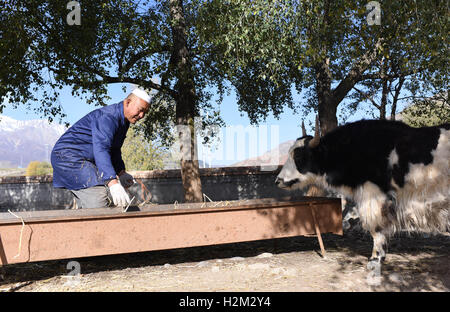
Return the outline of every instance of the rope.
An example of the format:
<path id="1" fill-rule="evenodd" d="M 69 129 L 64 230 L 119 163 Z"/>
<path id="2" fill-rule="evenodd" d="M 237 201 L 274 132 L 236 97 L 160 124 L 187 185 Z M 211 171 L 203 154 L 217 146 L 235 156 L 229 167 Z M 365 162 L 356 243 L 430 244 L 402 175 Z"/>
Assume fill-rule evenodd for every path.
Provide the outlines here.
<path id="1" fill-rule="evenodd" d="M 135 198 L 135 197 L 134 195 L 130 202 L 123 211 L 124 212 L 126 212 L 129 207 Z"/>
<path id="2" fill-rule="evenodd" d="M 203 205 L 202 203 L 201 208 L 204 208 L 205 207 L 207 203 L 205 199 L 205 198 L 209 200 L 211 202 L 213 202 L 206 194 L 202 193 L 203 195 Z"/>
<path id="3" fill-rule="evenodd" d="M 205 197 L 211 202 L 213 202 L 207 195 L 203 193 L 203 198 L 205 202 Z"/>
<path id="4" fill-rule="evenodd" d="M 23 232 L 25 225 L 23 218 L 15 214 L 8 209 L 8 212 L 17 218 L 19 218 L 20 219 L 22 223 L 22 227 L 21 228 L 19 241 L 18 254 L 12 258 L 14 259 L 20 256 L 21 251 L 21 247 L 22 243 Z"/>

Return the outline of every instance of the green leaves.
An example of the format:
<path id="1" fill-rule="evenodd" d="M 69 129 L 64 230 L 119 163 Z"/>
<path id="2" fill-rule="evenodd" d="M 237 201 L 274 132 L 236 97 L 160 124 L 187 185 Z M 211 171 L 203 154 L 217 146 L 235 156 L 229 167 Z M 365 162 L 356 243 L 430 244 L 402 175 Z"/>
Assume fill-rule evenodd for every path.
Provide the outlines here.
<path id="1" fill-rule="evenodd" d="M 31 161 L 27 166 L 25 175 L 28 176 L 39 176 L 43 175 L 52 174 L 53 170 L 53 169 L 50 163 L 46 162 L 35 161 Z"/>
<path id="2" fill-rule="evenodd" d="M 138 128 L 131 126 L 127 134 L 127 136 L 121 149 L 123 159 L 125 164 L 126 170 L 145 170 L 164 169 L 164 161 L 168 156 L 168 151 L 161 146 L 159 146 L 154 142 L 146 140 L 142 134 L 138 132 Z"/>
<path id="3" fill-rule="evenodd" d="M 249 115 L 252 122 L 259 122 L 271 113 L 278 116 L 286 106 L 308 112 L 318 106 L 317 84 L 327 85 L 329 94 L 354 71 L 356 66 L 374 49 L 379 39 L 383 37 L 383 44 L 378 47 L 376 58 L 365 68 L 362 76 L 352 77 L 356 87 L 369 92 L 366 76 L 376 84 L 380 81 L 375 78 L 383 59 L 395 64 L 390 74 L 413 73 L 403 87 L 417 94 L 448 88 L 448 36 L 449 28 L 447 8 L 436 1 L 381 1 L 381 25 L 369 26 L 367 20 L 366 1 L 330 0 L 251 0 L 192 0 L 183 2 L 187 37 L 196 94 L 196 110 L 210 116 L 217 116 L 218 104 L 233 87 L 237 92 L 239 109 Z M 156 91 L 168 102 L 176 100 L 177 69 L 171 62 L 174 51 L 168 1 L 143 1 L 121 0 L 85 1 L 81 3 L 81 26 L 68 26 L 65 18 L 68 12 L 64 2 L 53 0 L 12 0 L 10 6 L 3 8 L 0 18 L 0 109 L 5 105 L 26 105 L 40 100 L 39 112 L 51 118 L 65 116 L 56 100 L 62 87 L 71 86 L 74 94 L 95 105 L 108 105 L 107 86 L 114 83 L 137 84 Z M 164 117 L 173 121 L 175 106 L 170 104 L 166 111 L 153 114 L 147 123 L 165 125 Z M 292 92 L 305 90 L 307 98 L 295 104 Z M 328 74 L 319 79 L 317 69 L 325 66 Z M 349 92 L 343 97 L 347 100 L 356 95 Z M 218 117 L 209 122 L 220 124 Z M 6 98 L 12 104 L 3 104 Z M 218 102 L 212 102 L 214 96 Z"/>
<path id="4" fill-rule="evenodd" d="M 378 72 L 382 61 L 395 63 L 395 70 L 389 74 L 398 76 L 400 71 L 407 74 L 421 72 L 421 76 L 416 76 L 422 89 L 434 89 L 438 91 L 448 86 L 448 12 L 446 7 L 432 1 L 381 1 L 381 25 L 370 26 L 368 22 L 367 1 L 350 1 L 346 0 L 276 1 L 265 0 L 247 1 L 226 1 L 213 0 L 200 2 L 198 15 L 202 26 L 198 28 L 200 40 L 207 41 L 215 52 L 219 69 L 237 90 L 239 107 L 255 122 L 265 118 L 270 111 L 276 115 L 286 106 L 303 107 L 307 113 L 311 108 L 318 110 L 317 104 L 333 107 L 355 95 L 350 92 L 352 86 L 365 88 L 364 82 L 370 80 L 375 84 L 379 82 Z M 309 97 L 299 103 L 292 103 L 291 91 L 294 84 L 298 92 L 306 89 Z M 433 88 L 425 88 L 428 83 L 433 83 Z M 322 73 L 318 73 L 318 68 L 323 69 Z"/>
<path id="5" fill-rule="evenodd" d="M 438 94 L 432 98 L 428 98 L 423 100 L 417 100 L 411 105 L 407 108 L 401 113 L 402 119 L 403 121 L 411 126 L 416 127 L 435 126 L 440 125 L 446 123 L 450 123 L 450 102 L 448 97 L 448 93 L 442 93 Z"/>

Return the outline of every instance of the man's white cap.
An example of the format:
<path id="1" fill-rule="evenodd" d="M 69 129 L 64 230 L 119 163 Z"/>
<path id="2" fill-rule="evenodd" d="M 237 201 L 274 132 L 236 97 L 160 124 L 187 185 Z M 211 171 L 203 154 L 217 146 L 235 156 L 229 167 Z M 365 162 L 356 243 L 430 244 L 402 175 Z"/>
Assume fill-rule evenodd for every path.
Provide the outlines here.
<path id="1" fill-rule="evenodd" d="M 137 96 L 148 103 L 150 103 L 150 100 L 151 98 L 146 91 L 143 90 L 138 88 L 136 88 L 132 91 L 132 95 L 133 94 Z"/>

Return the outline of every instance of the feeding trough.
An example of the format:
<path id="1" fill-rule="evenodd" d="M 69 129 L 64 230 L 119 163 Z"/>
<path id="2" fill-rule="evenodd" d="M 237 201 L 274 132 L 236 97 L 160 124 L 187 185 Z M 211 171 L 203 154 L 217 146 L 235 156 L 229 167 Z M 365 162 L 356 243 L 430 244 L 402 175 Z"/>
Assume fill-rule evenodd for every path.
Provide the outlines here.
<path id="1" fill-rule="evenodd" d="M 29 262 L 148 251 L 210 245 L 317 234 L 323 255 L 325 251 L 321 238 L 320 233 L 332 233 L 342 235 L 342 212 L 340 198 L 304 197 L 299 199 L 289 198 L 277 199 L 273 198 L 200 203 L 161 205 L 130 206 L 126 213 L 122 208 L 38 211 L 0 213 L 0 265 Z"/>

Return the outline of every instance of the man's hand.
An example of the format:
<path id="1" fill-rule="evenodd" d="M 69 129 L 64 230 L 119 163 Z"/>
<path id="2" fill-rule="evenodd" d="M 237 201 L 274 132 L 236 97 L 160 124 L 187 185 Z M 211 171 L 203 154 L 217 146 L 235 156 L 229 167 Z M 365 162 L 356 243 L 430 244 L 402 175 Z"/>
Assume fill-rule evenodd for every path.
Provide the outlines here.
<path id="1" fill-rule="evenodd" d="M 121 171 L 119 174 L 119 176 L 120 182 L 123 187 L 128 188 L 132 186 L 135 182 L 133 176 L 132 176 L 126 172 L 125 171 Z"/>
<path id="2" fill-rule="evenodd" d="M 128 194 L 122 186 L 117 180 L 112 180 L 109 184 L 108 184 L 113 201 L 113 203 L 117 206 L 125 206 L 131 202 Z"/>

